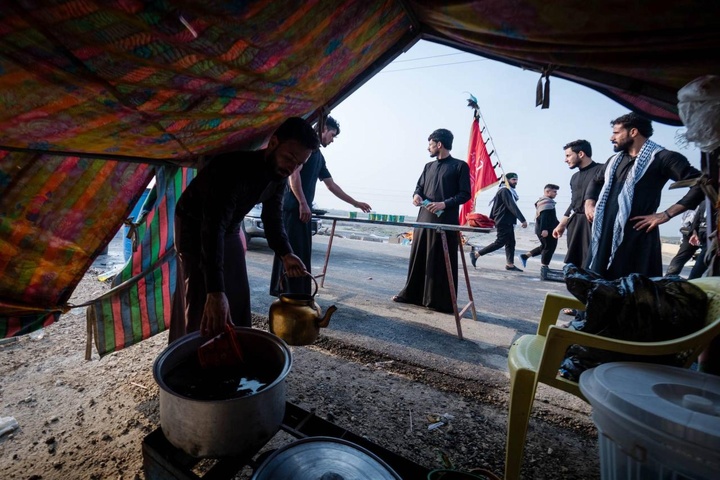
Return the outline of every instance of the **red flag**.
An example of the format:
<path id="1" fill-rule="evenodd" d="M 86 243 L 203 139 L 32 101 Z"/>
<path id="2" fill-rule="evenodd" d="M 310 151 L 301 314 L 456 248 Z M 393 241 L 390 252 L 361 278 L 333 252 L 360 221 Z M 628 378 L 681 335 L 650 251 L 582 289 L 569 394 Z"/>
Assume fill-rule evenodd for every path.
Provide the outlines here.
<path id="1" fill-rule="evenodd" d="M 470 170 L 471 192 L 471 199 L 460 207 L 459 220 L 460 225 L 467 225 L 467 215 L 474 212 L 476 196 L 481 192 L 498 184 L 499 183 L 484 141 L 479 125 L 479 119 L 475 117 L 472 124 L 468 152 L 468 158 L 467 162 Z"/>

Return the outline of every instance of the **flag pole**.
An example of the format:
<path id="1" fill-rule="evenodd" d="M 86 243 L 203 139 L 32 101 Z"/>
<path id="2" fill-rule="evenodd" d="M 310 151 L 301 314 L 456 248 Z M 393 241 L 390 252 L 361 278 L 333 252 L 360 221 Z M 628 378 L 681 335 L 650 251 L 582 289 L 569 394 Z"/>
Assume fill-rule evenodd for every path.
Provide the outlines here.
<path id="1" fill-rule="evenodd" d="M 484 119 L 484 117 L 481 113 L 477 98 L 469 92 L 465 91 L 470 96 L 467 100 L 468 104 L 467 106 L 473 109 L 473 119 L 481 121 L 482 123 L 481 136 L 483 132 L 487 132 L 487 136 L 492 148 L 492 151 L 489 155 L 495 154 L 497 159 L 497 167 L 499 167 L 501 171 L 503 181 L 506 181 L 504 169 L 500 160 L 498 152 L 488 126 Z M 475 202 L 473 205 L 473 211 L 475 208 Z"/>
<path id="2" fill-rule="evenodd" d="M 482 122 L 482 128 L 481 132 L 486 130 L 488 139 L 491 144 L 493 150 L 489 155 L 495 154 L 497 159 L 497 165 L 500 169 L 504 178 L 505 176 L 504 169 L 500 161 L 498 151 L 496 147 L 488 126 L 485 121 L 483 115 L 481 114 L 479 105 L 476 98 L 468 92 L 463 92 L 468 94 L 471 96 L 468 100 L 468 107 L 471 107 L 473 110 L 473 118 L 478 120 Z"/>
<path id="3" fill-rule="evenodd" d="M 470 92 L 463 92 L 468 93 L 469 97 L 468 102 L 468 107 L 473 108 L 473 121 L 479 121 L 480 118 L 479 107 L 477 100 Z M 477 199 L 475 193 L 476 192 L 472 192 L 472 207 L 471 212 L 475 212 L 477 207 L 476 203 Z"/>
<path id="4" fill-rule="evenodd" d="M 460 207 L 459 221 L 462 226 L 467 223 L 469 215 L 476 213 L 477 199 L 479 193 L 497 184 L 503 177 L 498 178 L 493 161 L 490 156 L 495 150 L 494 142 L 489 135 L 489 131 L 481 114 L 477 100 L 470 92 L 464 92 L 469 95 L 467 106 L 473 108 L 473 119 L 472 119 L 467 163 L 470 170 L 471 190 L 471 199 Z M 489 141 L 494 151 L 488 153 L 487 147 Z M 487 132 L 488 140 L 482 134 Z M 499 161 L 495 164 L 500 165 Z"/>

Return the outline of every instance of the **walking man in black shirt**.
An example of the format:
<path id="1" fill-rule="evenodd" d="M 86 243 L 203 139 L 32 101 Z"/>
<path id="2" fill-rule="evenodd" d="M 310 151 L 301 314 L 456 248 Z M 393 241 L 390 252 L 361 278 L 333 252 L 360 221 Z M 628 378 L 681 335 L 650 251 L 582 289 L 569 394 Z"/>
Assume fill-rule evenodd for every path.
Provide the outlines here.
<path id="1" fill-rule="evenodd" d="M 507 173 L 493 201 L 490 217 L 495 223 L 497 234 L 496 241 L 476 251 L 474 246 L 470 256 L 472 266 L 476 267 L 477 258 L 484 255 L 505 247 L 506 259 L 506 270 L 522 272 L 514 263 L 515 245 L 514 226 L 519 218 L 522 228 L 527 228 L 527 222 L 517 206 L 518 195 L 515 191 L 519 176 L 515 173 Z"/>

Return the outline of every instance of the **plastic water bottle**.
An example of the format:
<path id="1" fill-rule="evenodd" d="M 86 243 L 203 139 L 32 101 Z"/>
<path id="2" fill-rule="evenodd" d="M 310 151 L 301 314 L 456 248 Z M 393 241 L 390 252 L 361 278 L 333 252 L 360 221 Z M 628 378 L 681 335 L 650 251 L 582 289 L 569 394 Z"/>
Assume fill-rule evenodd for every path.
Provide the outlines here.
<path id="1" fill-rule="evenodd" d="M 431 202 L 427 199 L 425 199 L 424 201 L 423 199 L 422 206 L 426 208 L 427 208 L 427 204 L 428 206 Z M 439 217 L 443 214 L 444 210 L 440 210 L 435 212 L 433 212 Z"/>

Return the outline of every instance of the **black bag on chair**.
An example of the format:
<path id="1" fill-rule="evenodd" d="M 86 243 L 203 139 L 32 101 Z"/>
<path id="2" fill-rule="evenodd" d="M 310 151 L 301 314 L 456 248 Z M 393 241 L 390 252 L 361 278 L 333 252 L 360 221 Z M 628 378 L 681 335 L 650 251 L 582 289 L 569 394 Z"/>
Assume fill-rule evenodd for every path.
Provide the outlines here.
<path id="1" fill-rule="evenodd" d="M 707 312 L 707 295 L 701 288 L 679 277 L 650 278 L 639 274 L 634 274 L 612 281 L 605 280 L 593 272 L 568 264 L 565 268 L 567 290 L 586 305 L 585 315 L 577 317 L 570 327 L 583 332 L 629 341 L 644 342 L 664 341 L 684 336 L 696 331 L 703 327 Z M 560 371 L 561 376 L 576 381 L 582 371 L 606 362 L 636 360 L 631 356 L 574 345 L 569 348 Z M 683 360 L 676 357 L 642 357 L 642 362 L 661 363 L 675 365 L 681 364 Z"/>

